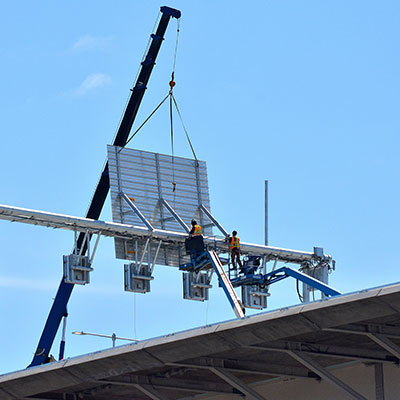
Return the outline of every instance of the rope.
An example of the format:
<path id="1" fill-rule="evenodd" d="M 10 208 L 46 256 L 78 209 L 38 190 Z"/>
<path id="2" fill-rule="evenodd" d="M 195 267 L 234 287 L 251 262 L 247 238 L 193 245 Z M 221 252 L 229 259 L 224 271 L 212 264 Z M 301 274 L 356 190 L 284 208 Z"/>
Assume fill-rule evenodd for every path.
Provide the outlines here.
<path id="1" fill-rule="evenodd" d="M 172 162 L 172 180 L 173 192 L 175 192 L 176 186 L 174 170 L 174 150 L 173 131 L 173 112 L 172 93 L 172 86 L 169 94 L 170 98 L 169 105 L 170 103 L 170 124 L 171 142 Z"/>
<path id="2" fill-rule="evenodd" d="M 175 47 L 174 54 L 172 70 L 171 77 L 171 81 L 169 82 L 170 88 L 169 94 L 170 96 L 169 106 L 170 114 L 170 125 L 171 141 L 172 163 L 172 190 L 174 193 L 174 204 L 175 202 L 175 195 L 176 185 L 175 176 L 174 155 L 173 122 L 173 89 L 175 85 L 175 73 L 177 53 L 179 37 L 180 27 L 180 19 L 177 19 L 177 30 Z"/>
<path id="3" fill-rule="evenodd" d="M 174 139 L 173 116 L 173 105 L 175 105 L 176 110 L 179 117 L 187 139 L 189 144 L 195 160 L 195 165 L 197 169 L 200 166 L 187 130 L 183 121 L 183 119 L 176 100 L 173 93 L 173 89 L 176 85 L 175 80 L 175 73 L 177 54 L 179 38 L 180 28 L 180 18 L 177 21 L 177 30 L 175 47 L 172 70 L 171 79 L 169 83 L 170 89 L 167 95 L 144 121 L 135 131 L 128 139 L 124 147 L 126 146 L 141 129 L 150 119 L 162 105 L 167 99 L 169 97 L 170 130 L 171 147 L 172 159 L 172 189 L 175 197 L 176 184 L 175 179 L 174 147 Z M 118 151 L 118 154 L 122 149 L 121 147 Z"/>
<path id="4" fill-rule="evenodd" d="M 185 132 L 186 136 L 187 139 L 196 162 L 196 167 L 198 167 L 199 166 L 197 157 L 194 150 L 193 146 L 186 128 L 184 124 L 183 119 L 178 106 L 175 98 L 172 92 L 171 95 L 171 96 L 174 102 L 177 112 L 182 124 L 182 126 Z"/>
<path id="5" fill-rule="evenodd" d="M 126 146 L 133 138 L 139 131 L 149 120 L 161 106 L 167 99 L 170 95 L 170 93 L 167 94 L 167 95 L 158 105 L 153 111 L 146 119 L 136 130 L 127 141 L 125 145 Z M 122 148 L 118 151 L 120 152 L 122 149 Z"/>
<path id="6" fill-rule="evenodd" d="M 175 72 L 176 60 L 177 54 L 178 44 L 180 29 L 180 19 L 177 19 L 177 31 L 175 47 L 174 57 L 172 71 Z"/>

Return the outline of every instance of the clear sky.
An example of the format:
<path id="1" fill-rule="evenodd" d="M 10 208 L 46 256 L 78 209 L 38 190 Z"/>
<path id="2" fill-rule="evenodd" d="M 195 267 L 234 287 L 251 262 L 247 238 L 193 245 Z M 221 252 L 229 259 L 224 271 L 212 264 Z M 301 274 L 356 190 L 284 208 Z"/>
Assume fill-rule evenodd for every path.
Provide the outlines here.
<path id="1" fill-rule="evenodd" d="M 307 251 L 318 245 L 337 260 L 337 270 L 330 277 L 332 286 L 346 293 L 398 281 L 399 174 L 400 6 L 398 1 L 341 0 L 329 1 L 185 1 L 171 0 L 167 5 L 183 10 L 177 62 L 175 94 L 199 158 L 207 161 L 212 212 L 228 230 L 237 229 L 242 242 L 264 243 L 264 179 L 270 181 L 270 245 Z M 65 2 L 1 1 L 0 48 L 1 179 L 0 203 L 84 217 L 106 155 L 106 145 L 112 141 L 161 3 L 154 1 L 74 1 Z M 216 280 L 207 304 L 182 299 L 181 273 L 174 269 L 157 265 L 151 293 L 144 295 L 123 292 L 123 261 L 115 259 L 113 239 L 102 238 L 95 262 L 91 285 L 75 287 L 70 301 L 66 356 L 74 356 L 112 346 L 110 340 L 75 336 L 70 333 L 76 330 L 144 339 L 233 318 L 233 313 Z M 30 363 L 62 274 L 62 255 L 72 251 L 73 233 L 0 220 L 0 373 L 22 369 Z M 142 121 L 167 93 L 175 47 L 176 20 L 170 24 L 135 125 Z M 168 109 L 164 107 L 129 147 L 170 154 Z M 286 281 L 272 286 L 269 310 L 298 303 L 294 281 Z M 191 156 L 182 131 L 176 127 L 176 155 Z M 111 220 L 110 204 L 107 200 L 101 219 Z M 58 355 L 59 336 L 51 353 Z"/>

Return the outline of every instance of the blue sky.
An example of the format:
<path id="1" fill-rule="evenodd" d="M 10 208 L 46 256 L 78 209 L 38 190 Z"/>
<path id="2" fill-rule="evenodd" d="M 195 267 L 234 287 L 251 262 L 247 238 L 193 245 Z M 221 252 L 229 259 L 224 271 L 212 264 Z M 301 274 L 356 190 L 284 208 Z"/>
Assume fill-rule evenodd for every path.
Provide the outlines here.
<path id="1" fill-rule="evenodd" d="M 400 4 L 395 1 L 253 1 L 249 2 L 171 1 L 167 4 L 182 10 L 181 32 L 177 60 L 175 93 L 199 159 L 207 160 L 212 212 L 228 230 L 237 229 L 242 242 L 264 243 L 264 179 L 270 181 L 270 245 L 308 251 L 319 245 L 337 260 L 337 271 L 330 276 L 332 286 L 346 293 L 398 281 L 399 172 L 398 157 L 400 121 L 399 106 L 400 86 L 398 40 L 400 33 Z M 106 145 L 111 143 L 159 9 L 158 1 L 137 1 L 3 2 L 1 6 L 0 43 L 1 176 L 0 203 L 79 216 L 84 216 L 106 156 Z M 69 306 L 67 357 L 110 347 L 112 341 L 71 335 L 74 329 L 143 339 L 233 318 L 232 310 L 215 280 L 208 304 L 182 300 L 181 275 L 176 269 L 157 266 L 151 294 L 135 295 L 122 291 L 123 261 L 115 259 L 113 241 L 102 238 L 94 266 L 91 285 L 75 288 Z M 62 274 L 62 255 L 72 251 L 72 233 L 0 221 L 1 256 L 0 261 L 0 373 L 24 368 L 30 362 Z M 167 93 L 173 59 L 177 23 L 171 21 L 135 125 L 142 121 Z M 132 142 L 129 147 L 169 154 L 168 110 L 164 107 Z M 269 309 L 296 304 L 295 282 L 289 280 L 272 286 Z M 177 126 L 175 154 L 191 156 L 183 133 Z M 109 200 L 101 217 L 111 221 Z M 58 337 L 52 353 L 58 355 Z"/>

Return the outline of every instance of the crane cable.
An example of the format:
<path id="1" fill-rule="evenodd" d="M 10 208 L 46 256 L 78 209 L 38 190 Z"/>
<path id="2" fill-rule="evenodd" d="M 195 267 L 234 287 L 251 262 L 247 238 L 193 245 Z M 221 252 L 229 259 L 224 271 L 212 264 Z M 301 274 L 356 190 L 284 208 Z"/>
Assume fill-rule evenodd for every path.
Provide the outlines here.
<path id="1" fill-rule="evenodd" d="M 196 162 L 196 167 L 198 167 L 199 166 L 197 157 L 194 150 L 193 146 L 186 128 L 184 124 L 183 119 L 181 114 L 177 103 L 174 95 L 172 94 L 171 94 L 176 110 L 181 121 L 182 126 L 186 135 L 186 137 L 187 139 L 193 155 Z"/>
<path id="2" fill-rule="evenodd" d="M 133 138 L 141 129 L 150 119 L 155 113 L 162 105 L 168 98 L 170 95 L 170 93 L 168 93 L 165 97 L 157 106 L 145 120 L 128 139 L 124 147 L 130 142 Z M 123 147 L 120 147 L 122 148 L 118 151 L 121 151 Z"/>
<path id="3" fill-rule="evenodd" d="M 171 144 L 172 164 L 172 189 L 174 193 L 176 188 L 175 176 L 174 157 L 174 150 L 173 131 L 173 111 L 172 92 L 172 87 L 171 90 L 169 98 L 169 104 L 170 122 L 170 126 Z M 170 85 L 172 81 L 171 80 Z"/>
<path id="4" fill-rule="evenodd" d="M 177 29 L 175 46 L 173 62 L 171 77 L 169 84 L 170 88 L 169 93 L 170 97 L 169 98 L 169 103 L 170 125 L 171 144 L 172 164 L 172 191 L 175 193 L 176 188 L 175 175 L 174 154 L 173 121 L 173 89 L 176 83 L 174 82 L 175 76 L 176 61 L 178 45 L 180 29 L 180 19 L 177 19 Z"/>
<path id="5" fill-rule="evenodd" d="M 182 115 L 179 108 L 175 97 L 173 93 L 173 89 L 176 84 L 175 79 L 175 72 L 177 53 L 180 29 L 180 19 L 177 20 L 177 31 L 175 47 L 172 70 L 171 79 L 169 83 L 170 89 L 168 93 L 143 122 L 127 140 L 125 146 L 120 148 L 118 151 L 119 152 L 125 147 L 152 117 L 164 103 L 169 97 L 170 130 L 170 134 L 172 157 L 173 179 L 172 186 L 173 184 L 173 192 L 175 192 L 176 187 L 174 165 L 174 141 L 173 118 L 173 106 L 174 106 L 181 122 L 184 131 L 188 142 L 195 160 L 195 167 L 198 168 L 199 164 L 193 145 L 191 141 L 183 120 Z"/>

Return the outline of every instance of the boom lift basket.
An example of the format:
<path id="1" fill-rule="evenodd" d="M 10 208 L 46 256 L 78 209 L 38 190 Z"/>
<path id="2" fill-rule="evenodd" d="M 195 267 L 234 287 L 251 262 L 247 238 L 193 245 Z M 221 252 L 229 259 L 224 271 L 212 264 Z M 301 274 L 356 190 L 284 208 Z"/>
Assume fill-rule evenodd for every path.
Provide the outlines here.
<path id="1" fill-rule="evenodd" d="M 186 254 L 192 254 L 192 253 L 196 254 L 200 254 L 204 252 L 204 243 L 203 236 L 194 236 L 187 238 L 185 241 L 185 246 Z"/>

